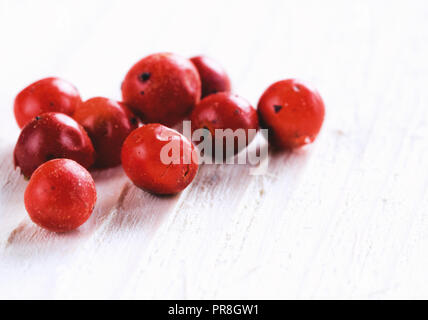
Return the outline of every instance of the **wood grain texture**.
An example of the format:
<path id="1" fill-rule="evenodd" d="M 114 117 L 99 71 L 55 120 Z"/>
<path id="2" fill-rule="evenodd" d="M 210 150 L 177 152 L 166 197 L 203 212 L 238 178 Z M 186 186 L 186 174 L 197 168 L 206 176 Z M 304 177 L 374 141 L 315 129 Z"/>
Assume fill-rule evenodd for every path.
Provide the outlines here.
<path id="1" fill-rule="evenodd" d="M 2 1 L 0 5 L 1 61 L 0 94 L 0 298 L 207 298 L 428 298 L 428 107 L 428 63 L 428 5 L 426 1 L 330 1 L 157 1 L 75 1 L 67 3 L 56 1 Z M 144 55 L 159 51 L 173 51 L 188 56 L 205 53 L 219 60 L 229 71 L 235 90 L 256 105 L 258 97 L 271 82 L 294 76 L 309 81 L 319 89 L 326 103 L 327 113 L 323 130 L 314 144 L 292 153 L 270 153 L 268 172 L 264 175 L 250 175 L 250 165 L 203 165 L 192 186 L 175 197 L 156 197 L 134 187 L 119 168 L 94 173 L 99 199 L 94 213 L 88 222 L 77 231 L 59 235 L 47 232 L 32 224 L 24 209 L 23 198 L 26 182 L 12 166 L 12 149 L 19 133 L 12 112 L 13 98 L 19 90 L 36 79 L 52 75 L 68 79 L 78 87 L 85 100 L 95 95 L 120 99 L 120 83 L 129 67 Z"/>

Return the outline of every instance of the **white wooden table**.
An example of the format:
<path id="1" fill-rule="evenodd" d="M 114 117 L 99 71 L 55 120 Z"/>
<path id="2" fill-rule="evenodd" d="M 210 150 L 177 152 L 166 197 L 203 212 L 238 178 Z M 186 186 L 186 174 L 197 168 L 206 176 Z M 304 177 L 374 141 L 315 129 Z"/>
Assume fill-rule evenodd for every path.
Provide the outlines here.
<path id="1" fill-rule="evenodd" d="M 428 2 L 416 1 L 184 1 L 10 1 L 0 0 L 0 178 L 0 298 L 363 298 L 428 298 Z M 19 132 L 13 116 L 13 99 L 18 91 L 37 79 L 53 75 L 68 79 L 78 87 L 84 99 L 99 95 L 120 99 L 120 84 L 128 68 L 141 57 L 158 51 L 172 51 L 188 56 L 205 53 L 220 61 L 229 71 L 235 91 L 255 104 L 268 84 L 283 78 L 296 77 L 312 82 L 320 91 L 326 103 L 327 113 L 323 129 L 315 144 L 293 153 L 270 154 L 268 175 L 251 176 L 247 165 L 204 165 L 193 184 L 179 196 L 158 198 L 138 189 L 128 182 L 121 168 L 94 173 L 100 199 L 89 222 L 75 232 L 60 235 L 47 232 L 32 224 L 24 209 L 23 194 L 27 183 L 12 167 L 12 151 Z"/>

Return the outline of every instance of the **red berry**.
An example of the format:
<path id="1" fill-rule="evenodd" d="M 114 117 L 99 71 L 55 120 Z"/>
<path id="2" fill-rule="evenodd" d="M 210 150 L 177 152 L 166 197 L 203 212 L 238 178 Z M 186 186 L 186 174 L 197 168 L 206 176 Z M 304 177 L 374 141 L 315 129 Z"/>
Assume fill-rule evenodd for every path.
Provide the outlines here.
<path id="1" fill-rule="evenodd" d="M 84 223 L 90 216 L 94 208 L 97 196 L 96 191 L 95 184 L 89 172 L 75 161 L 67 159 L 54 159 L 43 164 L 33 174 L 26 189 L 24 198 L 26 210 L 29 214 L 32 221 L 41 227 L 56 232 L 63 232 L 75 229 Z"/>
<path id="2" fill-rule="evenodd" d="M 221 65 L 220 65 L 215 61 L 205 56 L 197 56 L 190 59 L 196 67 L 200 76 L 202 88 L 202 98 L 211 94 L 219 92 L 227 92 L 231 90 L 231 83 L 229 78 L 226 72 Z"/>
<path id="3" fill-rule="evenodd" d="M 319 93 L 298 80 L 292 79 L 277 82 L 273 84 L 264 92 L 259 101 L 258 106 L 258 112 L 262 126 L 269 130 L 269 141 L 274 145 L 280 148 L 296 148 L 314 141 L 320 130 L 323 122 L 325 111 L 324 103 Z"/>
<path id="4" fill-rule="evenodd" d="M 16 120 L 20 128 L 24 127 L 26 124 L 38 115 L 47 112 L 60 112 L 68 115 L 72 115 L 76 108 L 81 103 L 81 99 L 79 93 L 75 87 L 67 81 L 57 78 L 45 78 L 34 83 L 25 88 L 15 97 L 14 110 Z"/>
<path id="5" fill-rule="evenodd" d="M 119 102 L 105 98 L 97 97 L 86 101 L 79 106 L 74 114 L 73 118 L 81 125 L 82 125 L 90 137 L 96 152 L 96 157 L 95 166 L 99 168 L 113 167 L 121 163 L 120 155 L 123 142 L 130 132 L 138 127 L 138 122 L 135 116 L 129 111 L 125 105 Z"/>
<path id="6" fill-rule="evenodd" d="M 184 119 L 191 111 L 195 105 L 200 100 L 201 90 L 201 85 L 198 73 L 194 65 L 187 59 L 175 54 L 169 53 L 159 53 L 147 56 L 135 64 L 128 72 L 122 85 L 122 94 L 124 102 L 127 105 L 146 123 L 160 123 L 171 126 Z"/>
<path id="7" fill-rule="evenodd" d="M 191 119 L 192 131 L 204 128 L 209 130 L 212 137 L 213 147 L 215 146 L 215 139 L 222 139 L 223 147 L 223 157 L 230 153 L 227 147 L 227 139 L 233 139 L 234 143 L 230 154 L 235 154 L 250 143 L 259 127 L 258 119 L 256 110 L 252 107 L 248 101 L 238 95 L 226 92 L 213 94 L 203 99 L 195 108 L 191 115 Z M 220 129 L 224 130 L 231 129 L 233 132 L 239 129 L 243 129 L 245 134 L 245 144 L 239 148 L 238 139 L 233 137 L 231 133 L 227 134 L 227 130 L 224 137 L 216 137 L 216 129 Z M 213 149 L 213 155 L 216 155 Z M 251 128 L 255 130 L 250 131 Z"/>
<path id="8" fill-rule="evenodd" d="M 85 130 L 73 119 L 65 114 L 52 112 L 43 114 L 37 117 L 23 128 L 17 142 L 14 152 L 14 156 L 15 166 L 19 166 L 24 176 L 30 177 L 35 170 L 43 163 L 52 159 L 59 158 L 68 158 L 76 161 L 86 168 L 88 168 L 93 164 L 95 155 L 92 144 Z"/>
<path id="9" fill-rule="evenodd" d="M 181 191 L 187 187 L 193 180 L 198 170 L 197 156 L 193 144 L 185 137 L 176 131 L 159 124 L 147 124 L 133 131 L 124 142 L 122 150 L 122 164 L 126 173 L 136 186 L 156 194 L 173 194 Z M 171 151 L 166 144 L 173 147 L 177 152 Z"/>

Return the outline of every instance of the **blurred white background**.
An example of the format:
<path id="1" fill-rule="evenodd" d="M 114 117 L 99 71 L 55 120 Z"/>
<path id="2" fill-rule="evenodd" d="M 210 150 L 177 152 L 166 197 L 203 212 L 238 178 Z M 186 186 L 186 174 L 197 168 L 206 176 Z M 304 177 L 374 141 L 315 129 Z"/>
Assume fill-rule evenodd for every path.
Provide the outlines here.
<path id="1" fill-rule="evenodd" d="M 428 205 L 428 107 L 428 5 L 426 1 L 337 0 L 315 1 L 122 1 L 15 1 L 0 0 L 0 144 L 1 148 L 0 245 L 0 298 L 373 298 L 428 298 L 428 221 L 426 209 Z M 75 84 L 84 99 L 100 95 L 120 100 L 120 84 L 130 66 L 145 55 L 161 51 L 171 51 L 187 56 L 206 54 L 222 63 L 229 73 L 235 91 L 255 104 L 266 87 L 276 80 L 296 77 L 312 83 L 320 92 L 326 103 L 327 114 L 322 133 L 314 144 L 295 153 L 276 155 L 270 162 L 270 175 L 252 178 L 245 167 L 215 166 L 202 168 L 194 184 L 182 194 L 172 199 L 159 199 L 129 185 L 120 168 L 96 176 L 100 201 L 88 225 L 76 233 L 60 236 L 46 233 L 31 224 L 23 207 L 22 198 L 25 182 L 11 166 L 12 149 L 19 133 L 13 114 L 13 99 L 22 88 L 34 81 L 49 76 L 59 76 Z M 116 205 L 121 194 L 125 202 Z"/>

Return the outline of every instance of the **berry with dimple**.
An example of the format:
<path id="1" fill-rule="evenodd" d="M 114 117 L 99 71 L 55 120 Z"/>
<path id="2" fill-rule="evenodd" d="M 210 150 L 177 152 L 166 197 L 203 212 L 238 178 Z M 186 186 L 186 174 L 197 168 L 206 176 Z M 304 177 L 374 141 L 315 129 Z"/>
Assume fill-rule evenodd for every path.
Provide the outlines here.
<path id="1" fill-rule="evenodd" d="M 289 79 L 276 82 L 268 87 L 261 97 L 258 104 L 258 112 L 261 125 L 269 130 L 269 141 L 275 146 L 279 148 L 296 148 L 314 141 L 320 131 L 324 119 L 325 109 L 323 101 L 318 92 L 300 81 L 293 79 Z"/>
<path id="2" fill-rule="evenodd" d="M 195 66 L 188 59 L 172 53 L 158 53 L 147 56 L 135 64 L 128 72 L 122 84 L 122 95 L 124 103 L 137 115 L 146 123 L 161 123 L 168 126 L 172 126 L 185 119 L 200 100 L 201 92 L 201 84 L 198 72 Z"/>
<path id="3" fill-rule="evenodd" d="M 138 127 L 138 120 L 127 108 L 123 103 L 101 97 L 96 97 L 86 101 L 79 106 L 73 116 L 78 123 L 83 126 L 91 139 L 96 153 L 96 158 L 94 166 L 100 168 L 104 168 L 113 167 L 121 163 L 120 156 L 122 144 L 131 131 Z"/>
<path id="4" fill-rule="evenodd" d="M 247 100 L 235 94 L 227 92 L 212 94 L 201 100 L 192 113 L 191 118 L 192 131 L 194 132 L 199 129 L 208 129 L 212 139 L 212 150 L 207 150 L 216 157 L 221 157 L 219 154 L 220 150 L 215 150 L 216 145 L 223 145 L 222 158 L 236 154 L 248 145 L 253 139 L 256 134 L 259 127 L 257 113 Z M 224 130 L 222 137 L 215 133 L 217 129 Z"/>
<path id="5" fill-rule="evenodd" d="M 59 78 L 51 77 L 49 78 L 45 78 L 33 83 L 25 88 L 16 96 L 14 104 L 14 112 L 16 120 L 20 128 L 24 127 L 29 122 L 34 119 L 37 115 L 48 112 L 60 112 L 71 116 L 81 102 L 81 98 L 76 88 L 71 83 Z"/>
<path id="6" fill-rule="evenodd" d="M 41 227 L 54 232 L 64 232 L 76 229 L 88 219 L 93 211 L 96 201 L 97 195 L 94 181 L 88 171 L 76 162 L 69 159 L 55 159 L 47 162 L 40 166 L 33 174 L 25 191 L 24 200 L 26 209 L 32 221 Z"/>
<path id="7" fill-rule="evenodd" d="M 228 75 L 221 65 L 212 59 L 205 56 L 197 56 L 190 59 L 197 69 L 199 73 L 201 81 L 202 91 L 202 98 L 214 93 L 223 92 L 227 92 L 231 91 L 231 82 Z"/>
<path id="8" fill-rule="evenodd" d="M 89 137 L 83 128 L 72 118 L 64 114 L 51 112 L 40 115 L 26 125 L 22 130 L 15 147 L 14 152 L 14 160 L 15 166 L 20 167 L 21 171 L 24 176 L 29 177 L 43 163 L 56 158 L 66 158 L 74 160 L 87 169 L 93 164 L 95 157 L 94 149 Z"/>
<path id="9" fill-rule="evenodd" d="M 126 174 L 136 186 L 143 189 L 156 194 L 172 194 L 180 192 L 190 184 L 196 175 L 198 168 L 198 160 L 196 152 L 192 143 L 185 137 L 176 131 L 159 124 L 147 124 L 135 130 L 128 136 L 123 145 L 122 150 L 122 165 Z"/>

